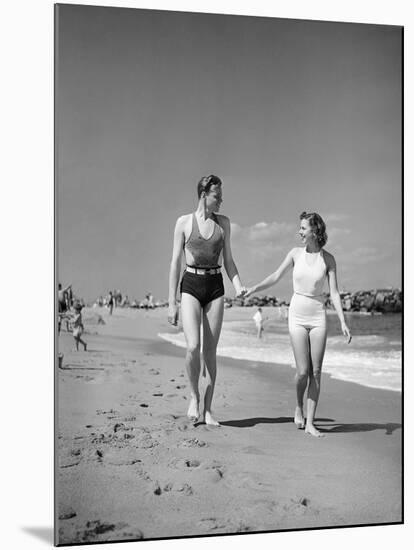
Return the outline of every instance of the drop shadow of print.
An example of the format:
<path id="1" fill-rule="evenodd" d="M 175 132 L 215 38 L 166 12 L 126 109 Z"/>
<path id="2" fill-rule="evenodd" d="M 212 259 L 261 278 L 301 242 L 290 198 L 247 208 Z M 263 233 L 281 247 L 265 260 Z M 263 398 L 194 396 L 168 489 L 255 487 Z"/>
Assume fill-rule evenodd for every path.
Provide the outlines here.
<path id="1" fill-rule="evenodd" d="M 48 544 L 53 545 L 54 541 L 54 532 L 53 527 L 22 527 L 22 531 L 38 539 L 48 543 Z"/>

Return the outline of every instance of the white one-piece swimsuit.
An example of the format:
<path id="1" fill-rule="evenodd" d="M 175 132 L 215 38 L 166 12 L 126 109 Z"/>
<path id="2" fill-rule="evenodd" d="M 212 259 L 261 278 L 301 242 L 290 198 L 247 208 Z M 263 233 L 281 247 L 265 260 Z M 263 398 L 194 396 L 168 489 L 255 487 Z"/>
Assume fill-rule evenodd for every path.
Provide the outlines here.
<path id="1" fill-rule="evenodd" d="M 326 329 L 326 314 L 323 295 L 323 289 L 327 273 L 327 268 L 323 256 L 322 250 L 317 253 L 307 253 L 304 247 L 297 256 L 293 270 L 293 287 L 294 293 L 291 300 L 289 308 L 289 330 L 293 329 L 299 325 L 308 329 L 319 327 Z M 307 262 L 307 257 L 317 257 L 310 266 Z"/>

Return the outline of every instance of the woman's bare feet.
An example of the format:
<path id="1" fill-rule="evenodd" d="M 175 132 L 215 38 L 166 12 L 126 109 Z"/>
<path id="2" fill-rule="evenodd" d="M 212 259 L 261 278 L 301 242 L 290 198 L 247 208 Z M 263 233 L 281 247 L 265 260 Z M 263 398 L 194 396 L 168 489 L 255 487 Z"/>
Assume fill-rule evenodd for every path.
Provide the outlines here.
<path id="1" fill-rule="evenodd" d="M 294 420 L 294 422 L 298 429 L 304 429 L 305 427 L 305 420 L 303 414 L 303 409 L 298 406 L 296 406 Z"/>
<path id="2" fill-rule="evenodd" d="M 210 412 L 205 412 L 204 417 L 205 422 L 207 425 L 214 426 L 220 426 L 219 422 L 213 418 Z"/>
<path id="3" fill-rule="evenodd" d="M 199 402 L 195 397 L 191 397 L 189 407 L 187 412 L 187 416 L 191 421 L 196 422 L 199 418 L 200 414 L 199 409 Z"/>
<path id="4" fill-rule="evenodd" d="M 315 437 L 324 437 L 324 433 L 323 435 L 319 430 L 316 429 L 314 425 L 306 425 L 305 432 L 306 433 Z"/>

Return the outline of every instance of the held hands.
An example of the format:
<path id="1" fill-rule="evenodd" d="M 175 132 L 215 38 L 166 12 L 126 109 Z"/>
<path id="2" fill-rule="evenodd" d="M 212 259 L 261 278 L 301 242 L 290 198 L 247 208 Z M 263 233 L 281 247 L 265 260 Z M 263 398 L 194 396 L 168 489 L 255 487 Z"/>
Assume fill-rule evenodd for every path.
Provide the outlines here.
<path id="1" fill-rule="evenodd" d="M 177 326 L 178 322 L 178 318 L 179 314 L 178 310 L 178 306 L 174 304 L 175 305 L 169 305 L 168 314 L 168 322 L 174 326 Z"/>
<path id="2" fill-rule="evenodd" d="M 352 339 L 352 336 L 350 331 L 345 322 L 341 324 L 341 328 L 343 335 L 347 338 L 347 342 L 349 345 Z"/>
<path id="3" fill-rule="evenodd" d="M 245 297 L 247 289 L 245 288 L 247 287 L 242 286 L 236 290 L 236 298 L 238 298 Z"/>
<path id="4" fill-rule="evenodd" d="M 246 290 L 246 291 L 244 295 L 245 298 L 247 298 L 249 297 L 256 292 L 255 287 L 251 287 L 247 289 Z"/>

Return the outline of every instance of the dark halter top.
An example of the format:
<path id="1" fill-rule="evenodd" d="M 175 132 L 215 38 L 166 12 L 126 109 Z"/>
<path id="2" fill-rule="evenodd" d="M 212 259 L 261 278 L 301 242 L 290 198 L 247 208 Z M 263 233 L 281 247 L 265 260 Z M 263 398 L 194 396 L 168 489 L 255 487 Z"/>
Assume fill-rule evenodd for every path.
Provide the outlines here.
<path id="1" fill-rule="evenodd" d="M 224 245 L 224 238 L 222 229 L 217 222 L 217 218 L 213 212 L 212 219 L 214 223 L 214 229 L 210 238 L 206 239 L 201 235 L 195 214 L 193 212 L 192 219 L 192 230 L 190 235 L 184 246 L 185 249 L 189 250 L 194 260 L 194 265 L 189 267 L 206 268 L 217 268 L 220 255 Z"/>

